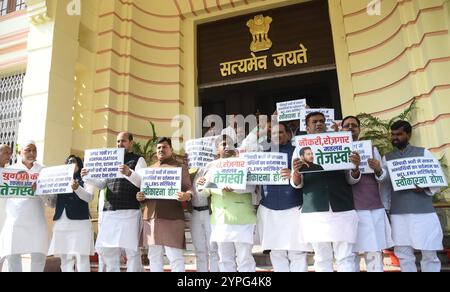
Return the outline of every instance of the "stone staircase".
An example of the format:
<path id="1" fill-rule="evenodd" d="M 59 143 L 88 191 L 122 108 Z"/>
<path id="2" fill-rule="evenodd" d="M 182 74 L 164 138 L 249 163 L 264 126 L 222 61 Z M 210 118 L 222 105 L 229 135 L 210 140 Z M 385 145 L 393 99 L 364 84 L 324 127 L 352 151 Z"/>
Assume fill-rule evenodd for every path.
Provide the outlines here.
<path id="1" fill-rule="evenodd" d="M 186 272 L 196 272 L 196 258 L 190 230 L 190 213 L 186 213 L 186 227 L 185 231 L 186 241 L 186 249 L 184 253 Z M 253 249 L 253 254 L 258 271 L 266 272 L 267 271 L 273 271 L 269 255 L 263 251 L 261 246 L 256 245 Z M 450 250 L 439 252 L 439 257 L 442 263 L 442 272 L 450 272 Z M 384 255 L 385 271 L 390 272 L 399 272 L 400 268 L 392 263 L 390 252 L 386 252 Z M 51 257 L 47 259 L 46 271 L 51 272 L 55 272 L 59 271 L 59 259 Z M 314 272 L 314 256 L 311 252 L 308 256 L 309 271 Z M 142 257 L 145 270 L 149 272 L 149 266 L 148 259 L 146 255 L 146 251 L 144 248 Z M 165 270 L 170 272 L 170 266 L 167 257 L 165 257 Z M 418 267 L 420 270 L 420 263 L 421 253 L 416 254 Z M 92 263 L 93 272 L 98 270 L 98 263 Z M 366 269 L 364 261 L 361 261 L 361 271 L 365 271 Z M 28 265 L 25 262 L 24 266 L 25 270 Z M 126 269 L 125 265 L 122 266 L 123 270 Z"/>

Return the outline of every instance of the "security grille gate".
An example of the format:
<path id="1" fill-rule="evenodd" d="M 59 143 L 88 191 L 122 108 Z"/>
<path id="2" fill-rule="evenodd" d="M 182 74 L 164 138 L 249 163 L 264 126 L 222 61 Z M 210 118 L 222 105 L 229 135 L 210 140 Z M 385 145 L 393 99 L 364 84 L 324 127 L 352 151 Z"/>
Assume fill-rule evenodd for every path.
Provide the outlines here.
<path id="1" fill-rule="evenodd" d="M 0 76 L 0 143 L 9 145 L 13 150 L 12 162 L 16 162 L 16 155 L 15 150 L 17 142 L 19 125 L 21 119 L 22 107 L 22 90 L 25 73 L 19 73 L 14 75 Z"/>

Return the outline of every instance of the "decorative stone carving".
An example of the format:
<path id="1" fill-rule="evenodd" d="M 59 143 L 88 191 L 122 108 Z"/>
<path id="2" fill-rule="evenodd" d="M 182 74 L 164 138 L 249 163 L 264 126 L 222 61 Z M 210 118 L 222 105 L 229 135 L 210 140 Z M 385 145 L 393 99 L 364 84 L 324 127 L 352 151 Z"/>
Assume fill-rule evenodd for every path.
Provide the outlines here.
<path id="1" fill-rule="evenodd" d="M 47 22 L 51 19 L 51 17 L 48 12 L 48 5 L 47 0 L 26 0 L 27 6 L 27 11 L 31 22 L 36 25 L 43 24 Z"/>

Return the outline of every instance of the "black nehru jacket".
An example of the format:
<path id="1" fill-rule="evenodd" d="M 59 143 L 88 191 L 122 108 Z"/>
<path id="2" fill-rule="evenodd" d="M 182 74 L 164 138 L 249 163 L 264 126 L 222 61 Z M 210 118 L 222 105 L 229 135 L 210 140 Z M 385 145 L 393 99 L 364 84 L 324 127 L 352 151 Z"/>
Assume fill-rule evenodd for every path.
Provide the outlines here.
<path id="1" fill-rule="evenodd" d="M 104 211 L 129 210 L 140 210 L 140 204 L 136 198 L 136 194 L 141 190 L 125 178 L 118 178 L 116 179 L 109 179 L 106 181 L 107 185 L 106 196 L 105 200 Z M 137 155 L 133 153 L 126 153 L 125 156 L 124 162 L 130 169 L 134 170 L 141 156 Z"/>
<path id="2" fill-rule="evenodd" d="M 74 192 L 70 194 L 61 194 L 57 196 L 56 208 L 53 220 L 56 221 L 60 219 L 65 209 L 66 215 L 69 219 L 74 220 L 86 220 L 90 219 L 89 208 L 88 203 L 79 198 Z M 78 180 L 82 188 L 83 184 L 80 177 Z"/>

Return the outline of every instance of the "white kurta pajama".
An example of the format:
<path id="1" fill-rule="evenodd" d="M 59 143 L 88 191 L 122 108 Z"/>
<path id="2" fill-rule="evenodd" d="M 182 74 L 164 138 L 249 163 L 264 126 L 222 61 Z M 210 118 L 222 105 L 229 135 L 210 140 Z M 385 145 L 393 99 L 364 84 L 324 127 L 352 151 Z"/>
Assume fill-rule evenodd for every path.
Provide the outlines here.
<path id="1" fill-rule="evenodd" d="M 300 213 L 299 207 L 295 207 L 287 210 L 272 210 L 260 205 L 257 214 L 257 228 L 259 237 L 261 241 L 262 250 L 271 250 L 270 257 L 275 271 L 284 272 L 308 272 L 307 259 L 307 252 L 312 252 L 312 246 L 306 243 L 301 232 Z"/>
<path id="2" fill-rule="evenodd" d="M 61 217 L 61 218 L 55 221 L 53 229 L 53 234 L 48 253 L 48 255 L 54 255 L 61 258 L 61 270 L 64 272 L 72 272 L 75 264 L 76 264 L 78 272 L 90 272 L 90 260 L 89 256 L 94 254 L 94 246 L 92 225 L 90 220 L 72 220 L 67 217 L 65 209 Z M 80 186 L 74 193 L 82 200 L 89 203 L 93 200 L 93 190 L 86 190 Z M 56 207 L 56 201 L 57 197 L 53 195 L 51 202 L 51 207 Z"/>
<path id="3" fill-rule="evenodd" d="M 440 272 L 441 268 L 441 263 L 437 255 L 437 251 L 443 250 L 443 231 L 437 214 L 435 212 L 431 213 L 419 214 L 390 214 L 392 232 L 392 236 L 395 246 L 394 251 L 400 262 L 402 272 L 417 272 L 416 262 L 416 258 L 414 254 L 414 250 L 420 250 L 422 254 L 421 268 L 423 272 Z M 441 188 L 427 188 L 424 193 L 429 196 L 434 196 Z M 394 195 L 391 183 L 385 185 L 384 191 Z M 424 150 L 424 158 L 434 158 L 431 152 Z M 383 157 L 383 166 L 387 172 L 387 164 L 386 157 Z"/>
<path id="4" fill-rule="evenodd" d="M 197 272 L 219 272 L 219 262 L 218 247 L 216 242 L 211 242 L 211 221 L 209 208 L 201 211 L 195 210 L 198 207 L 205 207 L 209 206 L 209 202 L 208 198 L 201 196 L 198 192 L 195 184 L 193 182 L 193 191 L 194 193 L 191 202 L 194 209 L 191 218 L 191 232 L 192 240 L 195 250 L 196 256 Z M 204 174 L 200 171 L 195 178 L 199 178 Z"/>
<path id="5" fill-rule="evenodd" d="M 256 227 L 256 223 L 254 224 L 244 224 L 240 225 L 236 224 L 211 224 L 211 242 L 216 242 L 218 246 L 218 251 L 220 260 L 219 263 L 220 272 L 255 272 L 256 266 L 252 253 L 252 249 L 254 244 L 254 236 Z M 247 186 L 246 191 L 234 191 L 235 193 L 252 194 L 252 200 L 253 202 L 256 195 L 256 190 L 255 186 Z M 206 196 L 210 195 L 209 190 L 203 190 L 202 195 Z M 218 217 L 222 217 L 223 215 L 218 215 Z"/>
<path id="6" fill-rule="evenodd" d="M 330 205 L 328 212 L 323 212 L 301 213 L 301 235 L 300 240 L 311 244 L 315 253 L 315 270 L 318 272 L 333 272 L 333 256 L 336 260 L 338 272 L 350 272 L 354 271 L 354 264 L 353 247 L 356 242 L 358 225 L 358 216 L 355 210 L 340 212 L 333 212 Z M 351 171 L 346 171 L 346 179 L 350 186 L 359 182 L 360 178 L 356 179 L 351 176 Z M 292 180 L 291 185 L 295 188 L 303 188 L 303 177 L 302 182 L 299 186 L 295 186 Z"/>
<path id="7" fill-rule="evenodd" d="M 359 221 L 358 224 L 357 239 L 354 247 L 355 257 L 355 271 L 360 272 L 360 260 L 359 253 L 363 253 L 368 273 L 369 272 L 383 272 L 384 270 L 383 256 L 382 251 L 389 248 L 393 247 L 394 243 L 392 239 L 392 233 L 391 226 L 384 207 L 379 209 L 367 210 L 357 210 L 358 217 Z M 385 169 L 382 169 L 382 174 L 378 177 L 374 174 L 372 174 L 379 185 L 387 178 L 387 173 Z M 377 148 L 374 148 L 374 159 L 381 162 L 382 159 Z M 379 189 L 378 194 L 380 197 L 380 201 L 384 201 L 380 189 Z"/>
<path id="8" fill-rule="evenodd" d="M 101 227 L 95 245 L 95 250 L 102 256 L 107 272 L 120 272 L 120 263 L 121 249 L 124 249 L 127 256 L 127 271 L 132 272 L 140 272 L 143 270 L 141 260 L 140 250 L 139 246 L 140 242 L 140 236 L 142 229 L 142 215 L 141 210 L 119 210 L 115 211 L 102 211 Z M 145 160 L 141 157 L 138 161 L 136 166 L 130 177 L 124 176 L 124 178 L 128 180 L 134 185 L 139 188 L 141 183 L 141 179 L 135 171 L 147 167 Z M 90 184 L 100 189 L 106 188 L 106 181 L 102 180 L 86 179 L 86 184 Z"/>
<path id="9" fill-rule="evenodd" d="M 6 208 L 5 210 L 6 204 L 6 199 L 4 199 L 0 198 L 0 235 L 3 228 L 6 217 Z M 3 265 L 5 258 L 0 256 L 0 272 L 2 271 Z M 0 169 L 0 174 L 3 168 L 1 166 Z"/>
<path id="10" fill-rule="evenodd" d="M 43 272 L 45 265 L 45 261 L 48 249 L 48 232 L 44 209 L 44 201 L 48 201 L 48 197 L 40 197 L 36 198 L 28 198 L 24 199 L 18 198 L 14 198 L 6 199 L 6 219 L 0 237 L 0 257 L 7 257 L 8 263 L 8 272 L 22 271 L 21 259 L 20 255 L 27 254 L 31 254 L 31 271 L 36 272 Z M 43 167 L 35 161 L 32 168 L 28 169 L 25 165 L 20 162 L 8 168 L 24 170 L 36 173 L 40 172 Z"/>

